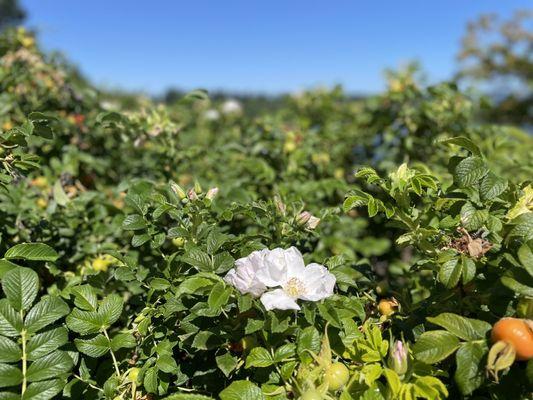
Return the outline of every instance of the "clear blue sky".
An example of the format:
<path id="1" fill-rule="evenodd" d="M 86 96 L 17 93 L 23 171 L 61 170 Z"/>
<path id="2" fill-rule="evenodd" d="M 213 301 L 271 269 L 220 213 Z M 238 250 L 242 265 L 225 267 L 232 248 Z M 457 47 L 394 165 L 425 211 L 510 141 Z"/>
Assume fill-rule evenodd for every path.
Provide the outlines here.
<path id="1" fill-rule="evenodd" d="M 157 93 L 170 86 L 188 89 L 201 88 L 274 93 L 297 90 L 321 84 L 330 85 L 341 82 L 349 92 L 375 92 L 383 87 L 383 69 L 389 67 L 397 67 L 413 59 L 421 61 L 431 81 L 449 78 L 456 68 L 455 57 L 467 22 L 483 12 L 495 12 L 508 17 L 515 9 L 531 7 L 531 2 L 524 0 L 381 0 L 359 1 L 267 0 L 154 0 L 150 1 L 122 0 L 22 0 L 30 16 L 27 25 L 39 30 L 41 43 L 48 49 L 60 50 L 81 67 L 82 71 L 97 84 Z"/>

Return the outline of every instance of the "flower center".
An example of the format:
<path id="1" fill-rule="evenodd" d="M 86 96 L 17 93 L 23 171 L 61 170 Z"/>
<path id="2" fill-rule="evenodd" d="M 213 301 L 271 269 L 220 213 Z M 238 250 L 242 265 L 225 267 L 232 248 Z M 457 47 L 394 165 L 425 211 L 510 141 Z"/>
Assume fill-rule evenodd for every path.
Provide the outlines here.
<path id="1" fill-rule="evenodd" d="M 295 277 L 291 278 L 291 280 L 290 278 L 284 287 L 284 291 L 290 296 L 296 298 L 306 293 L 305 285 L 304 285 L 302 281 Z"/>

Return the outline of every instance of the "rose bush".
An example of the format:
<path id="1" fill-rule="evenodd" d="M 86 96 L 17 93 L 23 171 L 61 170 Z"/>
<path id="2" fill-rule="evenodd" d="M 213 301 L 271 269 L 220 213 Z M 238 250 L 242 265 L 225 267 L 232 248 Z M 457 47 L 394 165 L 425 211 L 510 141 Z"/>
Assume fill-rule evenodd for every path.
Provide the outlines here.
<path id="1" fill-rule="evenodd" d="M 531 326 L 533 303 L 533 190 L 531 184 L 533 138 L 516 127 L 490 125 L 475 119 L 480 106 L 450 82 L 424 87 L 410 70 L 390 74 L 387 92 L 368 99 L 351 100 L 339 89 L 307 92 L 287 100 L 286 108 L 248 118 L 245 104 L 213 102 L 203 91 L 192 92 L 174 104 L 163 107 L 143 97 L 97 91 L 64 61 L 40 52 L 31 34 L 16 28 L 0 36 L 0 216 L 3 222 L 0 229 L 0 399 L 236 399 L 362 399 L 527 398 L 532 389 Z"/>

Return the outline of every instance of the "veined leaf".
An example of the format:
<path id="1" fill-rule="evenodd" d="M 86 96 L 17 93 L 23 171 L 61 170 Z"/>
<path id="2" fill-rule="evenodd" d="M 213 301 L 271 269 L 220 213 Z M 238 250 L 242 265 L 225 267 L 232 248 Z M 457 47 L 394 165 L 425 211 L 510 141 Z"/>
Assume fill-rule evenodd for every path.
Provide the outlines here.
<path id="1" fill-rule="evenodd" d="M 491 328 L 490 324 L 484 321 L 464 317 L 451 313 L 442 313 L 435 317 L 428 317 L 427 320 L 432 323 L 440 326 L 444 328 L 449 332 L 464 340 L 475 340 L 484 339 L 487 333 Z"/>
<path id="2" fill-rule="evenodd" d="M 29 367 L 27 371 L 26 376 L 29 382 L 33 382 L 40 381 L 56 377 L 64 373 L 69 372 L 73 365 L 73 362 L 71 358 L 66 352 L 60 351 L 55 351 L 33 362 Z"/>
<path id="3" fill-rule="evenodd" d="M 28 360 L 33 361 L 46 355 L 56 350 L 61 346 L 68 342 L 68 331 L 63 327 L 59 327 L 38 334 L 34 336 L 28 341 L 27 348 L 27 356 Z"/>
<path id="4" fill-rule="evenodd" d="M 45 296 L 32 308 L 31 308 L 26 317 L 24 322 L 26 330 L 30 333 L 34 333 L 51 324 L 57 320 L 67 315 L 70 311 L 68 305 L 60 298 L 56 296 Z"/>
<path id="5" fill-rule="evenodd" d="M 2 288 L 7 298 L 14 309 L 18 311 L 28 309 L 36 298 L 39 287 L 39 279 L 37 273 L 31 269 L 22 267 L 15 268 L 7 272 L 2 279 Z"/>
<path id="6" fill-rule="evenodd" d="M 459 346 L 459 341 L 456 336 L 446 331 L 440 330 L 424 332 L 418 339 L 413 347 L 413 351 L 416 358 L 419 360 L 429 364 L 433 364 L 445 359 L 455 351 Z"/>
<path id="7" fill-rule="evenodd" d="M 35 261 L 56 261 L 59 257 L 58 253 L 54 249 L 47 245 L 43 243 L 22 243 L 16 245 L 12 247 L 5 253 L 4 257 L 7 259 L 21 259 Z"/>

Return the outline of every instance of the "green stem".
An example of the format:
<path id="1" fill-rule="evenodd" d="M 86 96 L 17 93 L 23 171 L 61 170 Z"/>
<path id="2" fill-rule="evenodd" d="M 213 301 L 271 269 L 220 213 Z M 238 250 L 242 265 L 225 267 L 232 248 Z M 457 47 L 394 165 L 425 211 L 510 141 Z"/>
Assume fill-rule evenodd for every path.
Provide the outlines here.
<path id="1" fill-rule="evenodd" d="M 112 349 L 110 347 L 110 353 L 112 358 L 116 373 L 119 378 L 121 377 L 120 371 L 119 369 L 117 360 L 114 353 Z M 104 329 L 103 332 L 106 338 L 108 339 L 109 343 L 111 343 L 110 339 L 108 335 L 107 330 Z"/>
<path id="2" fill-rule="evenodd" d="M 24 395 L 25 392 L 27 387 L 27 376 L 26 378 L 27 370 L 27 364 L 26 343 L 26 330 L 23 329 L 21 333 L 22 347 L 22 373 L 23 377 L 22 384 L 21 395 Z"/>

